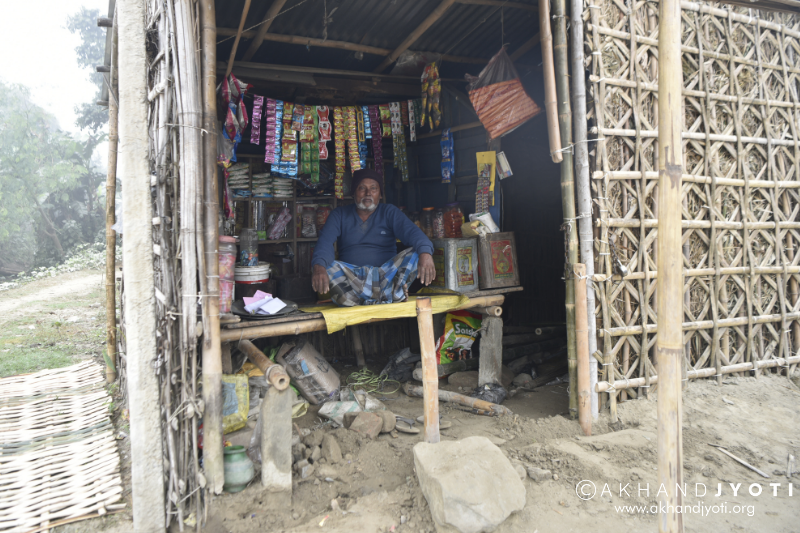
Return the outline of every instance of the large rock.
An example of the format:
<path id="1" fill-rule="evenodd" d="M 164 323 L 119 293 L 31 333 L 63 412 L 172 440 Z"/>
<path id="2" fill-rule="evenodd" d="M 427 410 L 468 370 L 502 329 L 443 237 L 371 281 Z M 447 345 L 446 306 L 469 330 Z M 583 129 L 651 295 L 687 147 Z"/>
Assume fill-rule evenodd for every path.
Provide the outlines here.
<path id="1" fill-rule="evenodd" d="M 419 443 L 413 448 L 417 477 L 432 514 L 433 519 L 440 533 L 458 532 L 463 533 L 491 532 L 512 513 L 520 510 L 525 506 L 526 491 L 520 477 L 502 451 L 484 437 L 474 436 L 458 441 L 445 441 L 435 444 Z"/>
<path id="2" fill-rule="evenodd" d="M 321 448 L 322 456 L 330 463 L 334 464 L 342 461 L 342 455 L 340 447 L 335 437 L 330 434 L 326 434 L 323 439 Z"/>
<path id="3" fill-rule="evenodd" d="M 458 372 L 451 374 L 448 378 L 448 384 L 455 387 L 461 387 L 466 390 L 470 391 L 478 386 L 478 371 L 465 371 L 463 372 Z"/>
<path id="4" fill-rule="evenodd" d="M 382 418 L 374 413 L 366 412 L 361 412 L 356 416 L 349 429 L 354 431 L 364 436 L 367 436 L 372 439 L 375 439 L 380 433 L 384 423 Z"/>

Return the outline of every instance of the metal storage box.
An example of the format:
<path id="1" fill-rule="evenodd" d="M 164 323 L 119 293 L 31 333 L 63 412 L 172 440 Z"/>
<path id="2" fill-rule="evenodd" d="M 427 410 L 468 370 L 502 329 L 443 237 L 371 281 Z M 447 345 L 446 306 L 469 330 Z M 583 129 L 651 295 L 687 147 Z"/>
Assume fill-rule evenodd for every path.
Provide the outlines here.
<path id="1" fill-rule="evenodd" d="M 480 289 L 490 289 L 515 286 L 519 286 L 519 278 L 514 232 L 501 232 L 479 237 L 480 277 Z"/>
<path id="2" fill-rule="evenodd" d="M 432 240 L 434 248 L 433 258 L 436 270 L 436 277 L 431 284 L 432 287 L 445 288 L 462 293 L 478 290 L 479 285 L 478 276 L 478 244 L 476 238 L 445 238 Z"/>

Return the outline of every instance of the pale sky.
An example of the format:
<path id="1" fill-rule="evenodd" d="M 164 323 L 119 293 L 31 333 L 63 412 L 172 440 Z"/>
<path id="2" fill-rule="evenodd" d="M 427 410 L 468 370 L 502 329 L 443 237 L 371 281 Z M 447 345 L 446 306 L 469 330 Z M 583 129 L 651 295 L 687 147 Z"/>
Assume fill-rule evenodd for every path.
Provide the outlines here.
<path id="1" fill-rule="evenodd" d="M 67 18 L 84 6 L 88 9 L 100 9 L 100 16 L 107 16 L 108 0 L 30 0 L 26 2 L 14 2 L 3 0 L 0 4 L 0 50 L 4 51 L 0 56 L 0 77 L 3 81 L 25 85 L 31 90 L 33 101 L 54 115 L 63 129 L 72 132 L 80 132 L 75 125 L 74 107 L 78 104 L 94 100 L 95 87 L 89 80 L 90 71 L 79 69 L 76 59 L 75 48 L 80 42 L 79 36 L 66 29 Z"/>

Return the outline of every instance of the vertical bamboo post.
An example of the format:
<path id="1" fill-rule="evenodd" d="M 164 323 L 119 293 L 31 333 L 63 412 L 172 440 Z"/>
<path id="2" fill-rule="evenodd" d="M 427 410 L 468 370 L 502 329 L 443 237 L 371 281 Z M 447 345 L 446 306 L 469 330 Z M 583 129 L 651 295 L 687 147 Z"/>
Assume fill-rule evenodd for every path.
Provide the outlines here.
<path id="1" fill-rule="evenodd" d="M 575 196 L 573 176 L 573 163 L 570 149 L 561 164 L 561 179 L 562 207 L 564 222 L 562 227 L 566 232 L 565 239 L 566 257 L 565 274 L 566 280 L 565 299 L 570 387 L 569 409 L 573 418 L 577 413 L 577 361 L 575 335 L 575 311 L 574 284 L 570 281 L 571 265 L 578 262 L 578 241 L 575 229 Z M 566 20 L 566 0 L 553 0 L 553 17 L 556 21 L 553 31 L 554 37 L 554 56 L 561 142 L 562 147 L 570 147 L 572 141 L 571 120 L 571 109 L 569 97 L 569 68 Z"/>
<path id="2" fill-rule="evenodd" d="M 124 302 L 127 356 L 128 397 L 130 410 L 131 480 L 133 506 L 133 531 L 138 532 L 164 532 L 166 524 L 162 433 L 158 378 L 153 369 L 156 361 L 156 321 L 152 226 L 152 203 L 150 185 L 146 44 L 145 39 L 145 4 L 138 0 L 117 0 L 119 87 L 119 173 L 125 193 L 122 200 L 124 227 L 123 254 L 126 295 Z"/>
<path id="3" fill-rule="evenodd" d="M 422 362 L 423 378 L 424 428 L 424 440 L 428 443 L 436 443 L 440 442 L 439 427 L 438 388 L 438 376 L 435 355 L 434 335 L 433 328 L 431 302 L 429 297 L 416 299 L 416 307 Z"/>
<path id="4" fill-rule="evenodd" d="M 681 4 L 676 0 L 663 0 L 659 5 L 659 29 L 658 132 L 659 198 L 657 278 L 657 356 L 659 381 L 657 409 L 658 417 L 658 483 L 667 489 L 660 498 L 667 511 L 659 514 L 659 533 L 678 533 L 683 531 L 682 515 L 676 511 L 682 504 L 682 494 L 677 489 L 683 482 L 681 370 L 684 349 L 682 328 L 683 308 L 682 235 L 681 225 L 682 121 L 681 11 Z"/>
<path id="5" fill-rule="evenodd" d="M 219 309 L 218 214 L 218 182 L 216 156 L 217 134 L 216 84 L 216 25 L 215 6 L 213 0 L 200 0 L 201 35 L 203 127 L 205 131 L 203 138 L 204 228 L 204 244 L 207 284 L 203 301 L 208 317 L 208 330 L 204 332 L 204 341 L 202 347 L 203 398 L 205 406 L 204 419 L 212 429 L 222 425 L 222 355 L 220 339 Z M 223 446 L 221 433 L 210 431 L 204 437 L 204 466 L 209 488 L 214 494 L 221 494 L 224 482 Z"/>
<path id="6" fill-rule="evenodd" d="M 584 55 L 583 0 L 571 0 L 571 20 L 572 80 L 574 115 L 574 161 L 577 186 L 577 203 L 580 249 L 580 259 L 585 267 L 587 277 L 591 280 L 594 274 L 594 237 L 592 219 L 592 203 L 588 153 L 587 111 L 586 98 Z M 585 284 L 586 296 L 586 308 L 588 331 L 588 353 L 593 354 L 597 349 L 595 307 L 595 294 L 593 284 Z M 597 360 L 593 357 L 589 357 L 589 373 L 592 417 L 597 417 L 599 413 L 598 397 L 594 386 L 597 381 Z"/>
<path id="7" fill-rule="evenodd" d="M 549 1 L 543 0 L 539 2 L 540 41 L 543 63 L 543 72 L 545 87 L 545 106 L 551 156 L 554 163 L 560 163 L 563 159 L 558 120 L 555 74 L 553 59 L 553 40 L 550 22 L 550 8 Z"/>
<path id="8" fill-rule="evenodd" d="M 586 282 L 587 278 L 585 265 L 576 262 L 573 266 L 575 292 L 575 326 L 577 353 L 578 418 L 581 427 L 585 435 L 591 436 L 592 415 L 590 375 L 590 367 L 589 336 L 587 315 Z"/>
<path id="9" fill-rule="evenodd" d="M 113 383 L 116 379 L 116 289 L 115 272 L 116 232 L 112 228 L 115 222 L 115 212 L 118 138 L 118 103 L 114 95 L 110 93 L 109 104 L 108 166 L 106 188 L 106 260 L 105 282 L 106 292 L 106 383 Z M 109 77 L 111 86 L 109 93 L 117 90 L 117 27 L 115 23 L 108 31 L 112 31 L 111 72 Z"/>

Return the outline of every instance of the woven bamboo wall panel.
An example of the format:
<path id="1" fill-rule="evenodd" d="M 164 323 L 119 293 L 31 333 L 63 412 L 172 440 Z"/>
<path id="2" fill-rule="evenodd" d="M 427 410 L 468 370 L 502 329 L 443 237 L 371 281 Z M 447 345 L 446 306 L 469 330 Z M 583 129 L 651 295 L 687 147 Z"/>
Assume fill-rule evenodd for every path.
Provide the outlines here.
<path id="1" fill-rule="evenodd" d="M 682 2 L 682 35 L 684 152 L 683 205 L 684 323 L 686 354 L 691 369 L 716 367 L 794 355 L 800 345 L 800 305 L 798 301 L 800 218 L 800 20 L 789 15 L 707 3 Z M 601 379 L 646 378 L 658 373 L 653 367 L 656 325 L 657 199 L 658 3 L 649 1 L 589 0 L 585 14 L 587 57 L 590 53 L 590 133 L 597 137 L 591 148 L 597 264 L 598 326 L 603 363 Z M 647 393 L 647 386 L 627 391 L 629 397 Z M 628 270 L 623 277 L 619 264 Z"/>

